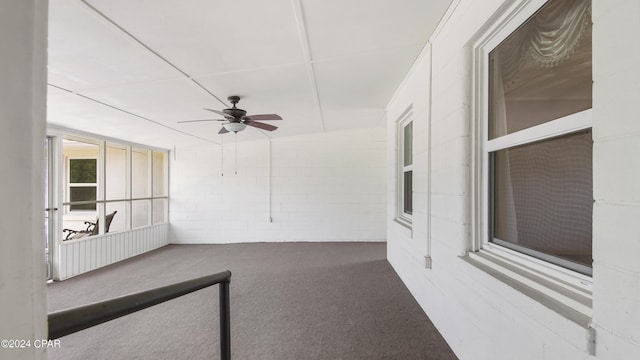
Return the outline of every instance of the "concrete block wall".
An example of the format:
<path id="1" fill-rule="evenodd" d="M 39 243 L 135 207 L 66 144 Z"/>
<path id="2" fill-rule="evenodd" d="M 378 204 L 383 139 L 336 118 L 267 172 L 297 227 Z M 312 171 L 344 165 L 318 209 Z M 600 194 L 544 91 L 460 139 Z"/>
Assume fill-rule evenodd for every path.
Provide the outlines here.
<path id="1" fill-rule="evenodd" d="M 428 47 L 422 53 L 404 83 L 399 89 L 394 98 L 399 101 L 392 101 L 387 110 L 387 157 L 389 165 L 387 175 L 387 239 L 404 239 L 394 244 L 405 251 L 407 257 L 417 266 L 424 264 L 424 257 L 428 251 L 428 244 L 426 240 L 428 236 L 428 214 L 427 210 L 429 173 L 428 174 L 429 150 L 427 145 L 429 141 L 429 103 L 423 100 L 429 97 L 429 85 L 430 75 L 428 66 L 429 52 Z M 398 166 L 399 131 L 398 124 L 404 117 L 407 112 L 411 113 L 410 117 L 413 123 L 413 200 L 412 229 L 391 220 L 395 218 L 399 212 L 397 207 L 399 183 L 396 170 Z"/>
<path id="2" fill-rule="evenodd" d="M 637 257 L 640 252 L 640 109 L 637 104 L 640 97 L 640 42 L 637 35 L 640 31 L 640 2 L 636 0 L 593 0 L 594 34 L 593 38 L 594 118 L 593 132 L 594 144 L 593 164 L 594 178 L 594 220 L 593 224 L 594 242 L 594 310 L 593 320 L 597 333 L 596 355 L 599 359 L 623 359 L 640 358 L 640 262 Z"/>
<path id="3" fill-rule="evenodd" d="M 223 150 L 223 172 L 221 168 L 221 147 L 216 145 L 177 149 L 175 160 L 171 158 L 170 193 L 170 243 L 282 242 L 287 241 L 384 241 L 386 234 L 385 212 L 386 202 L 384 197 L 386 160 L 385 128 L 333 132 L 252 142 L 237 142 L 237 175 L 235 162 L 233 137 L 227 136 Z"/>
<path id="4" fill-rule="evenodd" d="M 593 323 L 596 338 L 595 355 L 589 355 L 587 340 L 590 331 L 563 317 L 524 294 L 463 261 L 461 257 L 471 246 L 471 187 L 474 181 L 471 169 L 472 81 L 469 43 L 503 6 L 521 2 L 517 0 L 455 1 L 440 27 L 387 107 L 388 123 L 387 210 L 388 259 L 417 300 L 461 359 L 640 359 L 640 267 L 637 260 L 640 248 L 640 125 L 637 101 L 640 97 L 640 45 L 635 34 L 640 33 L 640 3 L 635 0 L 593 0 L 594 142 L 594 230 Z M 429 155 L 414 162 L 414 171 L 429 174 L 414 180 L 414 214 L 412 231 L 393 221 L 396 204 L 396 122 L 400 114 L 409 107 L 416 109 L 429 109 L 427 114 L 414 110 L 414 152 Z M 423 258 L 426 254 L 432 257 L 432 269 L 425 269 Z"/>

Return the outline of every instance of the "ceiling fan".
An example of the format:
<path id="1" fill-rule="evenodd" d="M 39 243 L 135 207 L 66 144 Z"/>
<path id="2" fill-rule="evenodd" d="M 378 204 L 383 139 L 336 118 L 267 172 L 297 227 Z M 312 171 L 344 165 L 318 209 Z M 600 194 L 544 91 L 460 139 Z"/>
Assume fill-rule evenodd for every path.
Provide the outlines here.
<path id="1" fill-rule="evenodd" d="M 230 132 L 236 133 L 243 130 L 248 126 L 268 131 L 272 131 L 277 129 L 277 127 L 269 124 L 257 121 L 282 120 L 280 116 L 276 114 L 270 114 L 246 115 L 246 111 L 235 106 L 240 100 L 240 96 L 229 96 L 228 101 L 232 102 L 232 107 L 221 111 L 212 109 L 204 108 L 207 110 L 223 116 L 225 119 L 211 119 L 195 120 L 179 121 L 179 123 L 210 121 L 222 121 L 226 122 L 222 126 L 218 134 L 222 134 Z"/>

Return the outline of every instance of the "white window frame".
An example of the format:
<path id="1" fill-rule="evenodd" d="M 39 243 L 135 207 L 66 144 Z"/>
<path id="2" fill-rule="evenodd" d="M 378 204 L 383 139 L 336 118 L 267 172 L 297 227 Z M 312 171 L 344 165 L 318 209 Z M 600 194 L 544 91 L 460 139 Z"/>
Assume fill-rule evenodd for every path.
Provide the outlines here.
<path id="1" fill-rule="evenodd" d="M 489 53 L 541 8 L 549 0 L 526 0 L 514 1 L 501 12 L 492 18 L 487 26 L 482 29 L 471 44 L 470 64 L 473 76 L 472 99 L 472 122 L 472 183 L 472 240 L 470 246 L 469 259 L 480 267 L 509 283 L 514 281 L 535 293 L 551 298 L 551 302 L 563 308 L 557 311 L 566 313 L 566 309 L 577 312 L 566 316 L 587 327 L 592 315 L 592 277 L 504 247 L 490 241 L 490 153 L 515 146 L 551 138 L 591 128 L 592 124 L 592 109 L 586 110 L 503 136 L 489 140 Z"/>
<path id="2" fill-rule="evenodd" d="M 397 123 L 397 175 L 396 179 L 397 187 L 397 201 L 396 221 L 410 228 L 412 224 L 412 213 L 407 212 L 404 210 L 405 206 L 404 200 L 406 190 L 404 184 L 404 174 L 409 171 L 413 171 L 414 158 L 412 153 L 412 164 L 405 166 L 404 163 L 405 145 L 404 130 L 410 123 L 413 127 L 413 119 L 411 109 L 408 109 L 399 119 Z M 412 131 L 412 145 L 414 136 Z"/>
<path id="3" fill-rule="evenodd" d="M 126 202 L 126 214 L 122 214 L 126 219 L 125 231 L 169 222 L 169 192 L 168 188 L 169 174 L 169 150 L 129 142 L 63 128 L 54 127 L 49 128 L 49 133 L 62 139 L 81 142 L 98 146 L 98 157 L 66 155 L 64 159 L 66 169 L 61 173 L 65 178 L 65 185 L 66 189 L 64 201 L 60 201 L 60 206 L 65 209 L 65 214 L 76 214 L 84 218 L 87 213 L 95 213 L 102 223 L 105 215 L 104 211 L 106 203 Z M 69 186 L 70 174 L 69 159 L 97 159 L 97 189 L 96 210 L 78 210 L 68 211 L 70 204 Z M 124 198 L 112 199 L 105 199 L 104 189 L 106 169 L 106 147 L 118 147 L 126 150 L 126 194 Z M 148 177 L 145 185 L 149 192 L 148 196 L 133 198 L 131 193 L 132 181 L 132 166 L 131 153 L 133 148 L 146 152 L 147 160 L 147 171 Z M 161 166 L 165 167 L 163 195 L 153 196 L 153 152 L 164 153 L 164 160 Z M 132 227 L 132 202 L 145 199 L 148 203 L 147 222 L 137 227 Z M 162 209 L 164 221 L 154 222 L 153 201 L 161 199 L 166 200 L 166 206 Z M 85 241 L 85 238 L 66 241 Z M 62 241 L 59 233 L 57 241 Z M 104 231 L 101 226 L 100 231 Z"/>
<path id="4" fill-rule="evenodd" d="M 66 158 L 66 165 L 67 173 L 65 174 L 67 179 L 66 190 L 67 198 L 68 196 L 67 202 L 71 202 L 71 187 L 94 187 L 96 190 L 96 199 L 94 204 L 97 208 L 93 210 L 81 209 L 72 209 L 73 205 L 69 205 L 68 213 L 97 213 L 98 209 L 99 191 L 98 185 L 99 167 L 99 162 L 97 157 L 70 156 Z M 71 160 L 96 160 L 96 183 L 71 183 Z"/>

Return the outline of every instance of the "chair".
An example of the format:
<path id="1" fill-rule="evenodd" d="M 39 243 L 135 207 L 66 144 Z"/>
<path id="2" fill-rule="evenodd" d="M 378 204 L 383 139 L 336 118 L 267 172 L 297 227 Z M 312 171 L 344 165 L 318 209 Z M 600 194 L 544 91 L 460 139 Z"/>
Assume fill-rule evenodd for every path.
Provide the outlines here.
<path id="1" fill-rule="evenodd" d="M 77 239 L 84 237 L 96 235 L 99 233 L 99 219 L 97 219 L 96 222 L 85 221 L 84 223 L 88 227 L 84 230 L 63 229 L 63 234 L 69 232 L 66 236 L 63 241 Z M 112 221 L 117 211 L 113 212 L 105 216 L 105 222 L 106 224 L 105 229 L 105 233 L 108 233 Z"/>

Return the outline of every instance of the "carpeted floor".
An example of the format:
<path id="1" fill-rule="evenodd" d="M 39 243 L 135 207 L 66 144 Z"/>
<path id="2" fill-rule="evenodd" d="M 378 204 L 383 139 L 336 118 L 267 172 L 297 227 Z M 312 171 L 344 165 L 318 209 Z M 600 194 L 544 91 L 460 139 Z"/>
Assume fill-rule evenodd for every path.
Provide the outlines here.
<path id="1" fill-rule="evenodd" d="M 48 312 L 64 309 L 177 282 L 229 269 L 233 273 L 231 281 L 231 306 L 232 358 L 244 360 L 371 359 L 457 359 L 386 260 L 386 243 L 260 243 L 224 245 L 171 245 L 135 258 L 64 281 L 48 284 Z M 60 348 L 48 350 L 48 359 L 219 359 L 218 287 L 214 286 L 62 338 Z"/>

